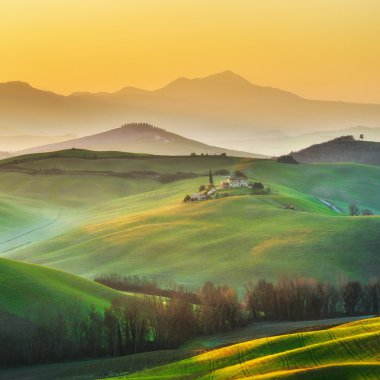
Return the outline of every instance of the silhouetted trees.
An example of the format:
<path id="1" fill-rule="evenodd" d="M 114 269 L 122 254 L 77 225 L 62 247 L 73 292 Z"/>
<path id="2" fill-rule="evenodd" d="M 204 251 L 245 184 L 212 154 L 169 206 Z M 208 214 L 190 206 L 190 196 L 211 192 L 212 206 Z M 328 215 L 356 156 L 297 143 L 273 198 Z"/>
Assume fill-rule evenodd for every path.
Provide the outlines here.
<path id="1" fill-rule="evenodd" d="M 285 155 L 281 156 L 276 159 L 277 163 L 292 164 L 299 164 L 299 162 L 291 155 Z"/>
<path id="2" fill-rule="evenodd" d="M 245 288 L 245 298 L 248 310 L 253 320 L 299 320 L 325 318 L 342 315 L 344 313 L 351 316 L 360 313 L 371 313 L 375 314 L 379 313 L 380 284 L 379 280 L 373 280 L 363 287 L 359 282 L 355 281 L 346 282 L 339 288 L 336 287 L 326 282 L 317 281 L 313 279 L 291 279 L 284 277 L 275 284 L 262 279 L 255 283 L 249 282 Z"/>
<path id="3" fill-rule="evenodd" d="M 355 202 L 352 202 L 349 206 L 349 214 L 352 216 L 358 216 L 360 215 L 360 211 L 359 208 Z"/>
<path id="4" fill-rule="evenodd" d="M 329 283 L 312 279 L 283 277 L 275 283 L 262 279 L 256 282 L 250 282 L 245 286 L 245 298 L 240 300 L 235 289 L 226 285 L 217 285 L 207 281 L 200 290 L 191 292 L 178 285 L 162 290 L 155 281 L 135 276 L 113 275 L 98 277 L 98 281 L 120 290 L 136 291 L 153 295 L 143 295 L 115 298 L 104 311 L 93 306 L 86 310 L 79 302 L 66 305 L 60 309 L 53 310 L 47 307 L 34 310 L 25 310 L 26 318 L 0 311 L 0 366 L 11 366 L 110 356 L 124 355 L 152 350 L 176 348 L 192 337 L 229 331 L 250 321 L 269 320 L 301 320 L 360 314 L 375 314 L 379 313 L 380 291 L 380 279 L 374 279 L 363 285 L 356 281 L 348 281 L 337 287 Z"/>
<path id="5" fill-rule="evenodd" d="M 213 177 L 212 172 L 210 169 L 209 176 L 209 183 L 210 185 L 214 185 Z"/>

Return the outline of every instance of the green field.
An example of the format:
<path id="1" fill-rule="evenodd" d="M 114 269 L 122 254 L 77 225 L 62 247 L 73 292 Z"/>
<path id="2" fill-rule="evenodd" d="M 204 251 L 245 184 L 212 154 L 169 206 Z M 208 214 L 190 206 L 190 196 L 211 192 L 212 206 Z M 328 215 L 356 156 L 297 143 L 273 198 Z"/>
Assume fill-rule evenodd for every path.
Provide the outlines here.
<path id="1" fill-rule="evenodd" d="M 109 306 L 113 299 L 123 294 L 96 283 L 61 271 L 43 267 L 37 265 L 18 262 L 16 261 L 0 258 L 0 309 L 9 313 L 28 318 L 32 316 L 34 312 L 43 311 L 49 313 L 55 310 L 64 310 L 66 307 L 75 306 L 79 304 L 81 308 L 89 309 L 92 305 L 99 309 L 103 309 Z"/>
<path id="2" fill-rule="evenodd" d="M 325 330 L 285 335 L 249 341 L 203 353 L 197 356 L 127 376 L 116 378 L 118 379 L 221 379 L 331 379 L 337 380 L 358 379 L 378 379 L 380 375 L 380 318 L 375 318 L 343 325 Z"/>
<path id="3" fill-rule="evenodd" d="M 7 194 L 7 206 L 25 210 L 26 225 L 31 231 L 26 235 L 21 234 L 19 213 L 9 220 L 7 228 L 14 233 L 13 239 L 7 239 L 0 247 L 3 256 L 49 266 L 90 278 L 103 273 L 138 274 L 197 287 L 208 280 L 242 287 L 246 281 L 263 277 L 274 280 L 282 275 L 314 277 L 335 282 L 342 278 L 366 280 L 376 275 L 380 262 L 378 253 L 380 217 L 348 217 L 347 212 L 349 203 L 355 200 L 360 207 L 380 214 L 380 199 L 377 194 L 380 183 L 380 167 L 353 164 L 285 165 L 273 161 L 222 157 L 160 157 L 123 154 L 109 152 L 105 153 L 71 150 L 59 153 L 62 157 L 41 155 L 23 158 L 11 168 L 1 165 L 0 176 L 0 194 Z M 182 201 L 185 194 L 196 192 L 200 184 L 207 184 L 209 169 L 243 170 L 251 181 L 259 181 L 272 190 L 270 195 L 239 195 L 239 191 L 226 198 L 186 205 Z M 154 178 L 132 178 L 114 175 L 138 171 L 153 171 L 159 174 L 182 172 L 192 172 L 200 177 L 163 183 Z M 37 173 L 43 166 L 43 170 L 56 169 L 65 170 L 60 175 Z M 319 200 L 325 200 L 341 208 L 341 213 L 331 210 Z M 28 204 L 28 208 L 18 201 L 11 203 L 9 196 Z M 0 217 L 5 219 L 7 210 L 0 209 Z M 286 210 L 285 205 L 293 205 L 297 210 Z M 214 176 L 215 183 L 221 181 L 223 177 Z M 97 159 L 89 158 L 96 153 Z M 36 170 L 32 175 L 28 170 Z"/>

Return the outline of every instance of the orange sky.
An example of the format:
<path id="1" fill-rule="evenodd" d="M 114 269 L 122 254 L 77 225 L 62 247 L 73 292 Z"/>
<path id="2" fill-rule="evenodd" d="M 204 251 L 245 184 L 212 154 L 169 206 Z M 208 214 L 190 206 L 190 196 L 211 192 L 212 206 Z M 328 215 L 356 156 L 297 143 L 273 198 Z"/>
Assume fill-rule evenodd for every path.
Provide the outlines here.
<path id="1" fill-rule="evenodd" d="M 150 89 L 159 87 L 180 76 L 197 77 L 225 70 L 232 70 L 257 84 L 272 86 L 291 91 L 310 98 L 337 99 L 364 102 L 380 102 L 380 0 L 140 0 L 0 0 L 0 81 L 21 80 L 29 82 L 34 86 L 66 94 L 77 90 L 108 91 L 129 85 Z"/>

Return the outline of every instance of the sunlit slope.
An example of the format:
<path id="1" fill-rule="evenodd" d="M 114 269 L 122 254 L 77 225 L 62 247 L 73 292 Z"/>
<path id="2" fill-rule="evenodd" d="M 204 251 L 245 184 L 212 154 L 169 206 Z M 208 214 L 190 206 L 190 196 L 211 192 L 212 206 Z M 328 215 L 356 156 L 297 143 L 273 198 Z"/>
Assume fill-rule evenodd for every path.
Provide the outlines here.
<path id="1" fill-rule="evenodd" d="M 249 163 L 242 163 L 241 168 L 254 178 L 273 186 L 275 189 L 280 185 L 298 192 L 301 194 L 306 194 L 318 198 L 328 200 L 341 207 L 344 212 L 348 213 L 348 205 L 352 202 L 356 202 L 360 208 L 368 208 L 376 213 L 380 214 L 380 198 L 377 191 L 380 187 L 380 167 L 376 166 L 357 164 L 301 164 L 297 165 L 285 164 L 278 164 L 273 161 L 267 160 L 260 160 L 260 161 Z"/>
<path id="2" fill-rule="evenodd" d="M 213 379 L 217 380 L 232 379 L 327 379 L 378 379 L 380 375 L 380 317 L 359 322 L 352 323 L 326 330 L 278 336 L 250 341 L 214 350 L 191 358 L 124 377 L 126 379 Z"/>
<path id="3" fill-rule="evenodd" d="M 93 220 L 85 225 L 38 244 L 31 244 L 10 253 L 10 257 L 55 267 L 89 277 L 106 272 L 160 276 L 165 279 L 171 279 L 197 286 L 208 280 L 240 285 L 253 278 L 276 278 L 284 274 L 315 277 L 335 281 L 341 276 L 363 279 L 375 275 L 380 263 L 378 252 L 380 217 L 346 217 L 334 215 L 328 208 L 322 208 L 305 197 L 294 198 L 279 195 L 265 196 L 239 196 L 192 204 L 183 204 L 179 196 L 187 188 L 195 185 L 195 180 L 178 182 L 175 190 L 168 184 L 157 190 L 115 201 L 98 208 Z M 286 210 L 282 206 L 289 202 L 295 203 L 302 211 Z"/>
<path id="4" fill-rule="evenodd" d="M 20 316 L 31 317 L 36 313 L 43 311 L 48 313 L 59 310 L 64 311 L 66 307 L 70 307 L 79 305 L 82 308 L 88 308 L 92 305 L 100 309 L 108 306 L 113 298 L 120 296 L 120 293 L 96 283 L 64 272 L 32 264 L 29 264 L 1 258 L 0 261 L 0 309 Z"/>
<path id="5" fill-rule="evenodd" d="M 380 260 L 378 253 L 380 217 L 346 217 L 349 202 L 355 200 L 361 208 L 366 207 L 377 213 L 380 208 L 380 199 L 376 194 L 380 184 L 380 167 L 346 164 L 330 165 L 283 165 L 272 161 L 219 157 L 156 157 L 115 152 L 93 152 L 78 150 L 58 152 L 64 158 L 49 154 L 33 155 L 31 160 L 20 158 L 16 171 L 0 170 L 0 191 L 25 199 L 44 203 L 38 212 L 52 206 L 56 215 L 59 211 L 63 215 L 57 223 L 25 238 L 14 240 L 1 250 L 5 256 L 54 267 L 89 277 L 108 272 L 156 276 L 197 286 L 207 280 L 212 280 L 242 286 L 247 280 L 263 277 L 274 279 L 282 275 L 312 276 L 333 282 L 342 276 L 364 280 L 376 273 Z M 260 181 L 272 189 L 271 195 L 258 196 L 246 195 L 192 204 L 183 204 L 183 196 L 197 191 L 200 184 L 207 184 L 210 167 L 214 171 L 218 169 L 242 170 L 249 175 L 250 181 Z M 149 170 L 162 174 L 182 172 L 193 172 L 201 177 L 164 183 L 154 178 L 128 178 L 111 174 L 117 172 L 139 172 Z M 23 173 L 22 165 L 35 165 L 32 170 L 39 171 L 39 165 L 45 165 L 42 170 L 57 169 L 66 171 L 58 175 Z M 332 211 L 321 202 L 319 198 L 329 201 L 342 208 L 343 213 Z M 296 207 L 296 211 L 283 208 L 289 204 Z M 215 184 L 223 178 L 214 176 Z M 91 158 L 94 153 L 102 158 Z M 101 170 L 96 165 L 105 165 Z M 78 173 L 71 173 L 77 167 Z"/>

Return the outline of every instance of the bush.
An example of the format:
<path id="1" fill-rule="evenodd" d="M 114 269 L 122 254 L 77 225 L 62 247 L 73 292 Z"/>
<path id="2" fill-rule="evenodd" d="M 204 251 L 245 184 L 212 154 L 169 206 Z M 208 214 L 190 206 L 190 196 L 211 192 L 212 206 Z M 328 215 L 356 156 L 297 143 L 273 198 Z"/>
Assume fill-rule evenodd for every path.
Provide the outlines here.
<path id="1" fill-rule="evenodd" d="M 299 164 L 299 162 L 291 155 L 285 155 L 277 158 L 277 163 L 292 164 Z"/>
<path id="2" fill-rule="evenodd" d="M 252 188 L 255 189 L 260 189 L 260 190 L 264 189 L 264 185 L 260 182 L 256 182 L 252 184 Z"/>

